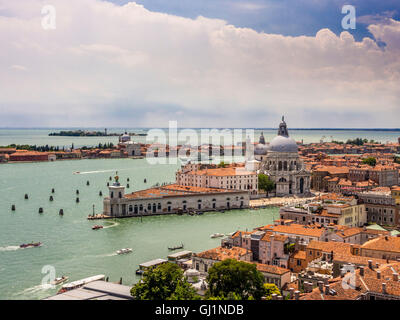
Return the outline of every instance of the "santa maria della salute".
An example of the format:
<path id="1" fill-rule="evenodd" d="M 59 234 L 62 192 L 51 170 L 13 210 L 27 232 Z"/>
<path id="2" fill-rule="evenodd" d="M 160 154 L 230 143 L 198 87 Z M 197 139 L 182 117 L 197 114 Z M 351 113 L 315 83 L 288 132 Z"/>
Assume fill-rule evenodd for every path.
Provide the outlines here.
<path id="1" fill-rule="evenodd" d="M 298 153 L 298 147 L 295 141 L 290 136 L 283 116 L 282 121 L 279 126 L 278 134 L 268 145 L 262 133 L 259 141 L 254 150 L 254 159 L 247 160 L 259 173 L 263 173 L 269 176 L 276 184 L 276 196 L 299 195 L 310 195 L 310 190 L 311 172 L 306 170 L 305 166 Z"/>

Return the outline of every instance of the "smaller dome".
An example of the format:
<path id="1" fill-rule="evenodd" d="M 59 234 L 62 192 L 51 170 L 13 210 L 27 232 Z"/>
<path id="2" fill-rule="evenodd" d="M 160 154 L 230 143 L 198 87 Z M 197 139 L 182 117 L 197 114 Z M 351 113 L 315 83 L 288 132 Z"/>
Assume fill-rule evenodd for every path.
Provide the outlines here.
<path id="1" fill-rule="evenodd" d="M 266 155 L 268 150 L 268 149 L 267 145 L 259 143 L 260 144 L 257 144 L 254 150 L 254 154 L 257 155 Z"/>
<path id="2" fill-rule="evenodd" d="M 131 140 L 130 134 L 129 136 L 125 131 L 125 134 L 122 135 L 120 139 L 121 142 L 127 142 Z"/>

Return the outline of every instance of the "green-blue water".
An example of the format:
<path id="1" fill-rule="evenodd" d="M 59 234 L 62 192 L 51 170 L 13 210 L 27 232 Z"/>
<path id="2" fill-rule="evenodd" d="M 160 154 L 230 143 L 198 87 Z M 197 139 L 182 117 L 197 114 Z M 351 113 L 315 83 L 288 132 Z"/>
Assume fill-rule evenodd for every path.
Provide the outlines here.
<path id="1" fill-rule="evenodd" d="M 55 266 L 57 276 L 68 275 L 71 281 L 97 274 L 104 274 L 110 277 L 110 281 L 118 281 L 121 276 L 124 284 L 132 284 L 138 280 L 135 271 L 139 263 L 157 258 L 165 258 L 169 253 L 168 246 L 184 243 L 186 249 L 196 252 L 220 245 L 220 239 L 210 239 L 210 233 L 228 233 L 239 229 L 243 230 L 270 223 L 277 217 L 277 208 L 259 210 L 227 211 L 223 213 L 206 213 L 201 216 L 163 216 L 145 217 L 142 222 L 137 218 L 100 221 L 89 221 L 85 218 L 92 212 L 92 205 L 95 204 L 96 212 L 102 212 L 102 199 L 99 195 L 100 189 L 105 196 L 107 192 L 106 182 L 117 171 L 123 183 L 130 177 L 130 191 L 146 188 L 156 183 L 173 181 L 175 171 L 179 165 L 149 165 L 145 159 L 112 159 L 108 160 L 79 160 L 38 163 L 0 164 L 0 299 L 38 299 L 54 294 L 56 290 L 41 287 L 43 265 Z M 44 246 L 38 248 L 18 249 L 19 244 L 32 241 L 42 241 Z M 115 251 L 126 247 L 133 248 L 133 253 L 121 256 L 115 254 Z M 97 223 L 103 224 L 106 228 L 94 231 L 90 227 Z M 80 192 L 80 204 L 75 202 L 77 188 Z M 49 201 L 52 188 L 55 188 L 54 201 Z M 64 208 L 64 216 L 58 216 L 59 208 Z M 38 214 L 39 206 L 44 208 L 44 214 Z M 16 212 L 11 211 L 11 204 L 16 204 Z M 29 200 L 24 200 L 24 193 L 29 193 Z M 91 186 L 85 185 L 88 179 Z M 82 174 L 72 174 L 78 171 Z M 147 177 L 147 183 L 142 182 Z"/>

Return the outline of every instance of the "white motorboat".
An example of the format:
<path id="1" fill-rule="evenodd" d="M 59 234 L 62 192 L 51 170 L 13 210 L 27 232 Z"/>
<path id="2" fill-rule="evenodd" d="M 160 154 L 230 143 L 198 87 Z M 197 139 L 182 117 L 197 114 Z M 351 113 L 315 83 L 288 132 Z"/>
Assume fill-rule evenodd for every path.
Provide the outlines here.
<path id="1" fill-rule="evenodd" d="M 67 281 L 70 278 L 67 276 L 63 276 L 61 277 L 55 278 L 54 281 L 51 282 L 52 285 L 58 285 Z"/>
<path id="2" fill-rule="evenodd" d="M 225 235 L 221 233 L 215 233 L 211 235 L 210 234 L 210 238 L 215 238 L 222 237 Z"/>
<path id="3" fill-rule="evenodd" d="M 116 253 L 119 254 L 124 254 L 131 253 L 132 251 L 132 249 L 130 248 L 125 248 L 123 249 L 117 250 Z"/>

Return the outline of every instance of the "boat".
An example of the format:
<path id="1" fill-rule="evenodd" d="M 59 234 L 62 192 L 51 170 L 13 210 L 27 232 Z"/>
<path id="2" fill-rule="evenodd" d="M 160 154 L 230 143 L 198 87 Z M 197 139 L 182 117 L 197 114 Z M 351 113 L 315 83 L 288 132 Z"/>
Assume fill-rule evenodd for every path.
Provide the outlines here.
<path id="1" fill-rule="evenodd" d="M 210 238 L 215 238 L 222 237 L 225 235 L 221 233 L 215 233 L 211 235 L 210 234 Z"/>
<path id="2" fill-rule="evenodd" d="M 172 247 L 168 247 L 168 249 L 172 251 L 173 250 L 181 249 L 184 248 L 184 244 L 183 243 L 180 245 Z"/>
<path id="3" fill-rule="evenodd" d="M 61 277 L 55 278 L 54 281 L 51 282 L 52 285 L 58 285 L 68 280 L 70 278 L 67 276 L 63 276 Z"/>
<path id="4" fill-rule="evenodd" d="M 104 227 L 100 225 L 94 225 L 92 228 L 92 230 L 102 229 Z"/>
<path id="5" fill-rule="evenodd" d="M 94 276 L 71 282 L 63 285 L 61 289 L 58 292 L 58 294 L 66 292 L 74 289 L 79 288 L 91 282 L 105 279 L 105 275 L 97 275 L 95 276 Z"/>
<path id="6" fill-rule="evenodd" d="M 39 247 L 43 244 L 40 242 L 35 243 L 31 242 L 32 243 L 22 244 L 21 243 L 20 248 L 24 248 L 35 247 Z"/>
<path id="7" fill-rule="evenodd" d="M 137 269 L 136 272 L 137 275 L 141 275 L 145 272 L 143 270 L 139 269 Z"/>
<path id="8" fill-rule="evenodd" d="M 132 251 L 132 249 L 130 248 L 126 248 L 118 250 L 115 252 L 120 255 L 120 254 L 124 254 L 131 253 Z"/>

